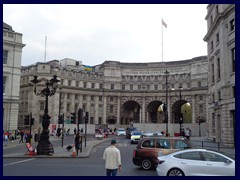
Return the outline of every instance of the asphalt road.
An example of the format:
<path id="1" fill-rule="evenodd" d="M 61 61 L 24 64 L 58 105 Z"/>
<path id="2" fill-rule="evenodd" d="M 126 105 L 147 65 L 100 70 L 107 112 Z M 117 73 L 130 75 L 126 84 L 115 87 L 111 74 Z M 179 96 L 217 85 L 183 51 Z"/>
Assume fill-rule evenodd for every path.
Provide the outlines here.
<path id="1" fill-rule="evenodd" d="M 93 148 L 91 154 L 89 158 L 26 158 L 3 158 L 3 176 L 105 176 L 105 162 L 102 158 L 103 153 L 105 148 L 110 145 L 110 141 L 107 141 Z M 157 175 L 155 170 L 146 171 L 136 166 L 132 162 L 132 158 L 133 150 L 136 145 L 130 143 L 130 140 L 125 138 L 124 136 L 120 137 L 110 136 L 109 140 L 112 138 L 116 138 L 117 142 L 117 147 L 120 149 L 122 158 L 122 172 L 118 172 L 117 176 L 155 176 Z M 55 143 L 62 144 L 58 141 L 54 142 Z"/>

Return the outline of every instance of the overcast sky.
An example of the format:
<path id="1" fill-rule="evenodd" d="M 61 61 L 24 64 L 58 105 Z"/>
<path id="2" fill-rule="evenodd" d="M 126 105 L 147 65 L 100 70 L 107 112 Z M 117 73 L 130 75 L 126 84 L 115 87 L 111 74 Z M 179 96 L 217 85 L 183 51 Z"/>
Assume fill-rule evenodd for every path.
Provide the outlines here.
<path id="1" fill-rule="evenodd" d="M 205 19 L 207 13 L 206 4 L 179 4 L 175 5 L 171 4 L 120 4 L 116 5 L 112 4 L 58 4 L 43 4 L 39 5 L 33 4 L 5 4 L 3 7 L 3 21 L 12 26 L 13 30 L 23 34 L 23 43 L 27 45 L 23 48 L 22 61 L 22 66 L 33 64 L 37 62 L 44 62 L 45 52 L 45 37 L 47 37 L 46 54 L 46 61 L 55 59 L 60 60 L 65 58 L 69 58 L 79 60 L 86 65 L 95 65 L 103 63 L 106 60 L 111 60 L 123 62 L 155 62 L 162 61 L 162 41 L 163 43 L 163 61 L 173 61 L 189 59 L 200 56 L 207 55 L 207 43 L 202 40 L 207 32 L 207 23 Z M 163 27 L 161 18 L 167 24 L 167 28 Z M 163 28 L 163 42 L 162 39 L 162 26 Z"/>

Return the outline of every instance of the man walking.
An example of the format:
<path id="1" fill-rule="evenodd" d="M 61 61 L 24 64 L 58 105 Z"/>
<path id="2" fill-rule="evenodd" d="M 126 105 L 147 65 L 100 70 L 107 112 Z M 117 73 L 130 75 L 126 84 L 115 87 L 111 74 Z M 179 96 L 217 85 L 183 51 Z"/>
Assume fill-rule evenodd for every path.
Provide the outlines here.
<path id="1" fill-rule="evenodd" d="M 103 158 L 105 161 L 106 175 L 109 176 L 115 176 L 117 175 L 117 171 L 121 172 L 121 167 L 122 169 L 121 162 L 121 156 L 120 151 L 117 147 L 116 149 L 116 140 L 112 140 L 111 142 L 111 146 L 105 149 L 103 156 Z"/>

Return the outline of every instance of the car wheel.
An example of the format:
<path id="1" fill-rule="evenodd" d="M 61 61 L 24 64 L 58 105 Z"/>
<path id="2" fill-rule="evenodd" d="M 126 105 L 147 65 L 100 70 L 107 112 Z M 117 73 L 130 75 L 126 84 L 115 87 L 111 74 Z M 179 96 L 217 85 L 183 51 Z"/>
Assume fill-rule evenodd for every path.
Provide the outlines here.
<path id="1" fill-rule="evenodd" d="M 169 170 L 169 172 L 167 174 L 167 176 L 184 176 L 184 175 L 183 171 L 177 168 L 176 168 Z"/>
<path id="2" fill-rule="evenodd" d="M 148 159 L 143 159 L 141 163 L 141 167 L 145 170 L 148 170 L 152 168 L 152 161 Z"/>

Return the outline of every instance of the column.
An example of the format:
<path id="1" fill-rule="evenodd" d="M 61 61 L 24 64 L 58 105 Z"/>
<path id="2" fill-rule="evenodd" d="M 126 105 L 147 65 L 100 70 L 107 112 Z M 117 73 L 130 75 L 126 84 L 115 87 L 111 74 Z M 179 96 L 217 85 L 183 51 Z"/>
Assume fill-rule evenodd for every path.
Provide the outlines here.
<path id="1" fill-rule="evenodd" d="M 107 97 L 105 96 L 103 96 L 103 102 L 104 100 L 103 109 L 103 117 L 102 124 L 106 124 L 106 115 L 107 101 Z"/>
<path id="2" fill-rule="evenodd" d="M 120 124 L 120 95 L 116 98 L 118 98 L 117 101 L 117 124 Z"/>
<path id="3" fill-rule="evenodd" d="M 193 95 L 192 98 L 192 105 L 191 103 L 192 109 L 192 123 L 196 123 L 196 117 L 195 104 L 195 97 L 197 96 Z"/>
<path id="4" fill-rule="evenodd" d="M 145 116 L 146 118 L 145 113 L 145 102 L 146 104 L 145 99 L 146 101 L 145 96 L 143 96 L 142 101 L 142 118 L 141 123 L 146 123 L 146 119 Z M 148 117 L 147 116 L 147 118 L 148 118 Z"/>

